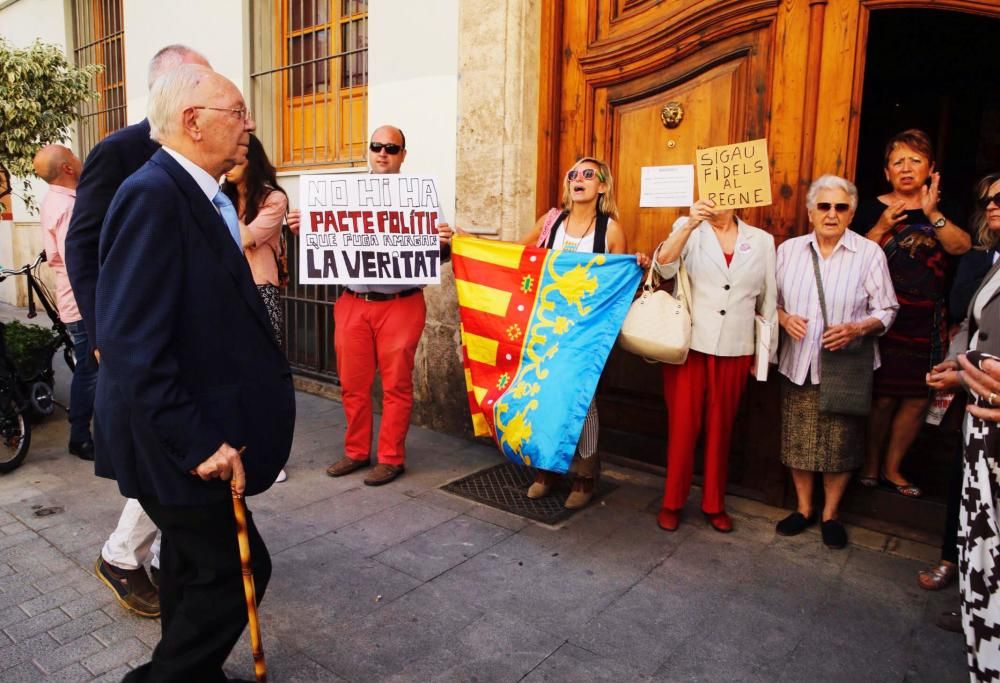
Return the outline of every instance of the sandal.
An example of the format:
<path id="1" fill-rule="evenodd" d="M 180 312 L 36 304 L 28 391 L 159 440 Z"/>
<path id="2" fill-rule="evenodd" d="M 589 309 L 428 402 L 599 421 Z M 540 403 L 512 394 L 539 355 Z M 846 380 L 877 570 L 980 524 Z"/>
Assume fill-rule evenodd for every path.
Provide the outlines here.
<path id="1" fill-rule="evenodd" d="M 933 567 L 919 571 L 917 579 L 920 587 L 926 590 L 933 591 L 939 590 L 947 586 L 953 582 L 957 575 L 957 565 L 943 560 Z"/>
<path id="2" fill-rule="evenodd" d="M 899 484 L 890 480 L 881 474 L 879 478 L 879 483 L 887 489 L 892 490 L 905 497 L 918 498 L 922 497 L 924 494 L 921 488 L 912 483 L 908 482 Z"/>
<path id="3" fill-rule="evenodd" d="M 862 487 L 871 489 L 877 487 L 879 482 L 877 477 L 860 475 L 860 473 L 857 477 L 858 482 Z"/>

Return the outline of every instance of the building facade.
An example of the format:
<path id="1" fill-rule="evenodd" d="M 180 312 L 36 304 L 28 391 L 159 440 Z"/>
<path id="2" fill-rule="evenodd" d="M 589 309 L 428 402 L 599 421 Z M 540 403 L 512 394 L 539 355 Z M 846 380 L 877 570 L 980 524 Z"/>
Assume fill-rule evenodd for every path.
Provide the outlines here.
<path id="1" fill-rule="evenodd" d="M 407 171 L 437 176 L 447 219 L 473 232 L 513 239 L 529 230 L 536 216 L 558 203 L 563 171 L 580 155 L 607 158 L 616 179 L 623 224 L 633 249 L 652 251 L 679 211 L 637 207 L 642 166 L 691 163 L 697 148 L 764 137 L 770 152 L 774 205 L 745 212 L 744 218 L 782 239 L 806 231 L 804 194 L 813 178 L 828 172 L 856 179 L 863 196 L 881 192 L 881 149 L 887 136 L 909 126 L 925 127 L 937 141 L 946 191 L 962 196 L 977 176 L 1000 165 L 1000 105 L 988 51 L 1000 35 L 1000 3 L 994 0 L 432 0 L 176 0 L 166 5 L 140 0 L 0 0 L 0 32 L 19 45 L 38 38 L 61 45 L 78 61 L 109 62 L 95 86 L 104 96 L 95 109 L 82 114 L 74 142 L 81 152 L 114 126 L 143 118 L 146 97 L 145 66 L 158 47 L 179 41 L 203 52 L 216 69 L 243 87 L 255 115 L 259 133 L 289 190 L 303 173 L 364 171 L 367 134 L 381 122 L 399 126 L 407 133 Z M 667 435 L 658 375 L 636 358 L 614 351 L 598 393 L 605 452 L 661 468 Z M 458 341 L 457 307 L 449 267 L 440 286 L 428 289 L 428 322 L 417 360 L 415 422 L 453 433 L 470 433 Z M 792 500 L 785 472 L 778 459 L 778 404 L 776 382 L 752 387 L 741 413 L 730 478 L 731 490 L 779 505 Z M 288 350 L 305 386 L 336 393 L 331 310 L 336 288 L 292 286 L 287 293 Z M 847 503 L 853 513 L 919 528 L 933 536 L 944 512 L 934 485 L 928 501 L 898 501 L 859 491 Z M 0 224 L 0 263 L 24 258 L 32 218 L 15 203 L 14 220 Z M 910 459 L 924 481 L 946 481 L 948 452 L 929 436 Z"/>

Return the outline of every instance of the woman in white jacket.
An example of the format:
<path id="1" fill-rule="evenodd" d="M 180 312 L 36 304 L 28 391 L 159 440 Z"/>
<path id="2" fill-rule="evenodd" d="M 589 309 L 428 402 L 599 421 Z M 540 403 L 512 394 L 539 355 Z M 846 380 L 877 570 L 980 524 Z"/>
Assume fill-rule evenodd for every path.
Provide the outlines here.
<path id="1" fill-rule="evenodd" d="M 675 277 L 682 259 L 691 284 L 692 339 L 688 358 L 682 365 L 663 365 L 664 394 L 668 415 L 667 471 L 663 504 L 657 520 L 661 529 L 676 531 L 692 483 L 695 445 L 704 427 L 704 477 L 702 509 L 713 529 L 724 533 L 732 531 L 732 520 L 725 511 L 725 488 L 732 427 L 748 377 L 752 370 L 756 339 L 755 315 L 773 327 L 776 321 L 775 246 L 773 236 L 738 219 L 733 210 L 716 210 L 713 200 L 700 200 L 691 207 L 689 216 L 683 216 L 674 223 L 671 234 L 659 247 L 654 262 L 662 278 Z"/>

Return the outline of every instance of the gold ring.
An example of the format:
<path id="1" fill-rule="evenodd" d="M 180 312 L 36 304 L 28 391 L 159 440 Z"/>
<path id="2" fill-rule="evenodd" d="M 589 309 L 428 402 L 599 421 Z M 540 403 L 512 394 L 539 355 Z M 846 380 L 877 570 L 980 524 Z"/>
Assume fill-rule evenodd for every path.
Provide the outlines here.
<path id="1" fill-rule="evenodd" d="M 994 405 L 994 399 L 996 398 L 996 394 L 995 392 L 991 392 L 988 397 L 987 400 L 990 405 Z"/>

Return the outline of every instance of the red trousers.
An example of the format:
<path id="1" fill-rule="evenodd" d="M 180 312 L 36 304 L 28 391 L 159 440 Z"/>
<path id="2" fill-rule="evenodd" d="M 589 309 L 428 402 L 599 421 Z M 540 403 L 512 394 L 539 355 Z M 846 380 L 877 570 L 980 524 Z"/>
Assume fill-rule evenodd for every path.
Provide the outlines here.
<path id="1" fill-rule="evenodd" d="M 372 387 L 377 369 L 380 373 L 383 392 L 382 416 L 377 448 L 377 462 L 393 465 L 402 465 L 405 457 L 405 443 L 413 400 L 413 374 L 415 353 L 425 324 L 426 307 L 422 291 L 412 295 L 387 301 L 365 301 L 345 292 L 337 301 L 334 308 L 335 331 L 334 338 L 338 374 L 341 383 L 343 404 L 347 423 L 344 452 L 347 457 L 363 461 L 370 457 L 373 425 Z"/>
<path id="2" fill-rule="evenodd" d="M 682 510 L 689 495 L 694 471 L 694 452 L 697 440 L 704 425 L 704 478 L 702 510 L 711 515 L 725 510 L 725 489 L 733 423 L 746 385 L 753 356 L 723 357 L 691 351 L 684 365 L 663 365 L 664 394 L 668 415 L 667 469 L 663 507 L 672 510 Z"/>

